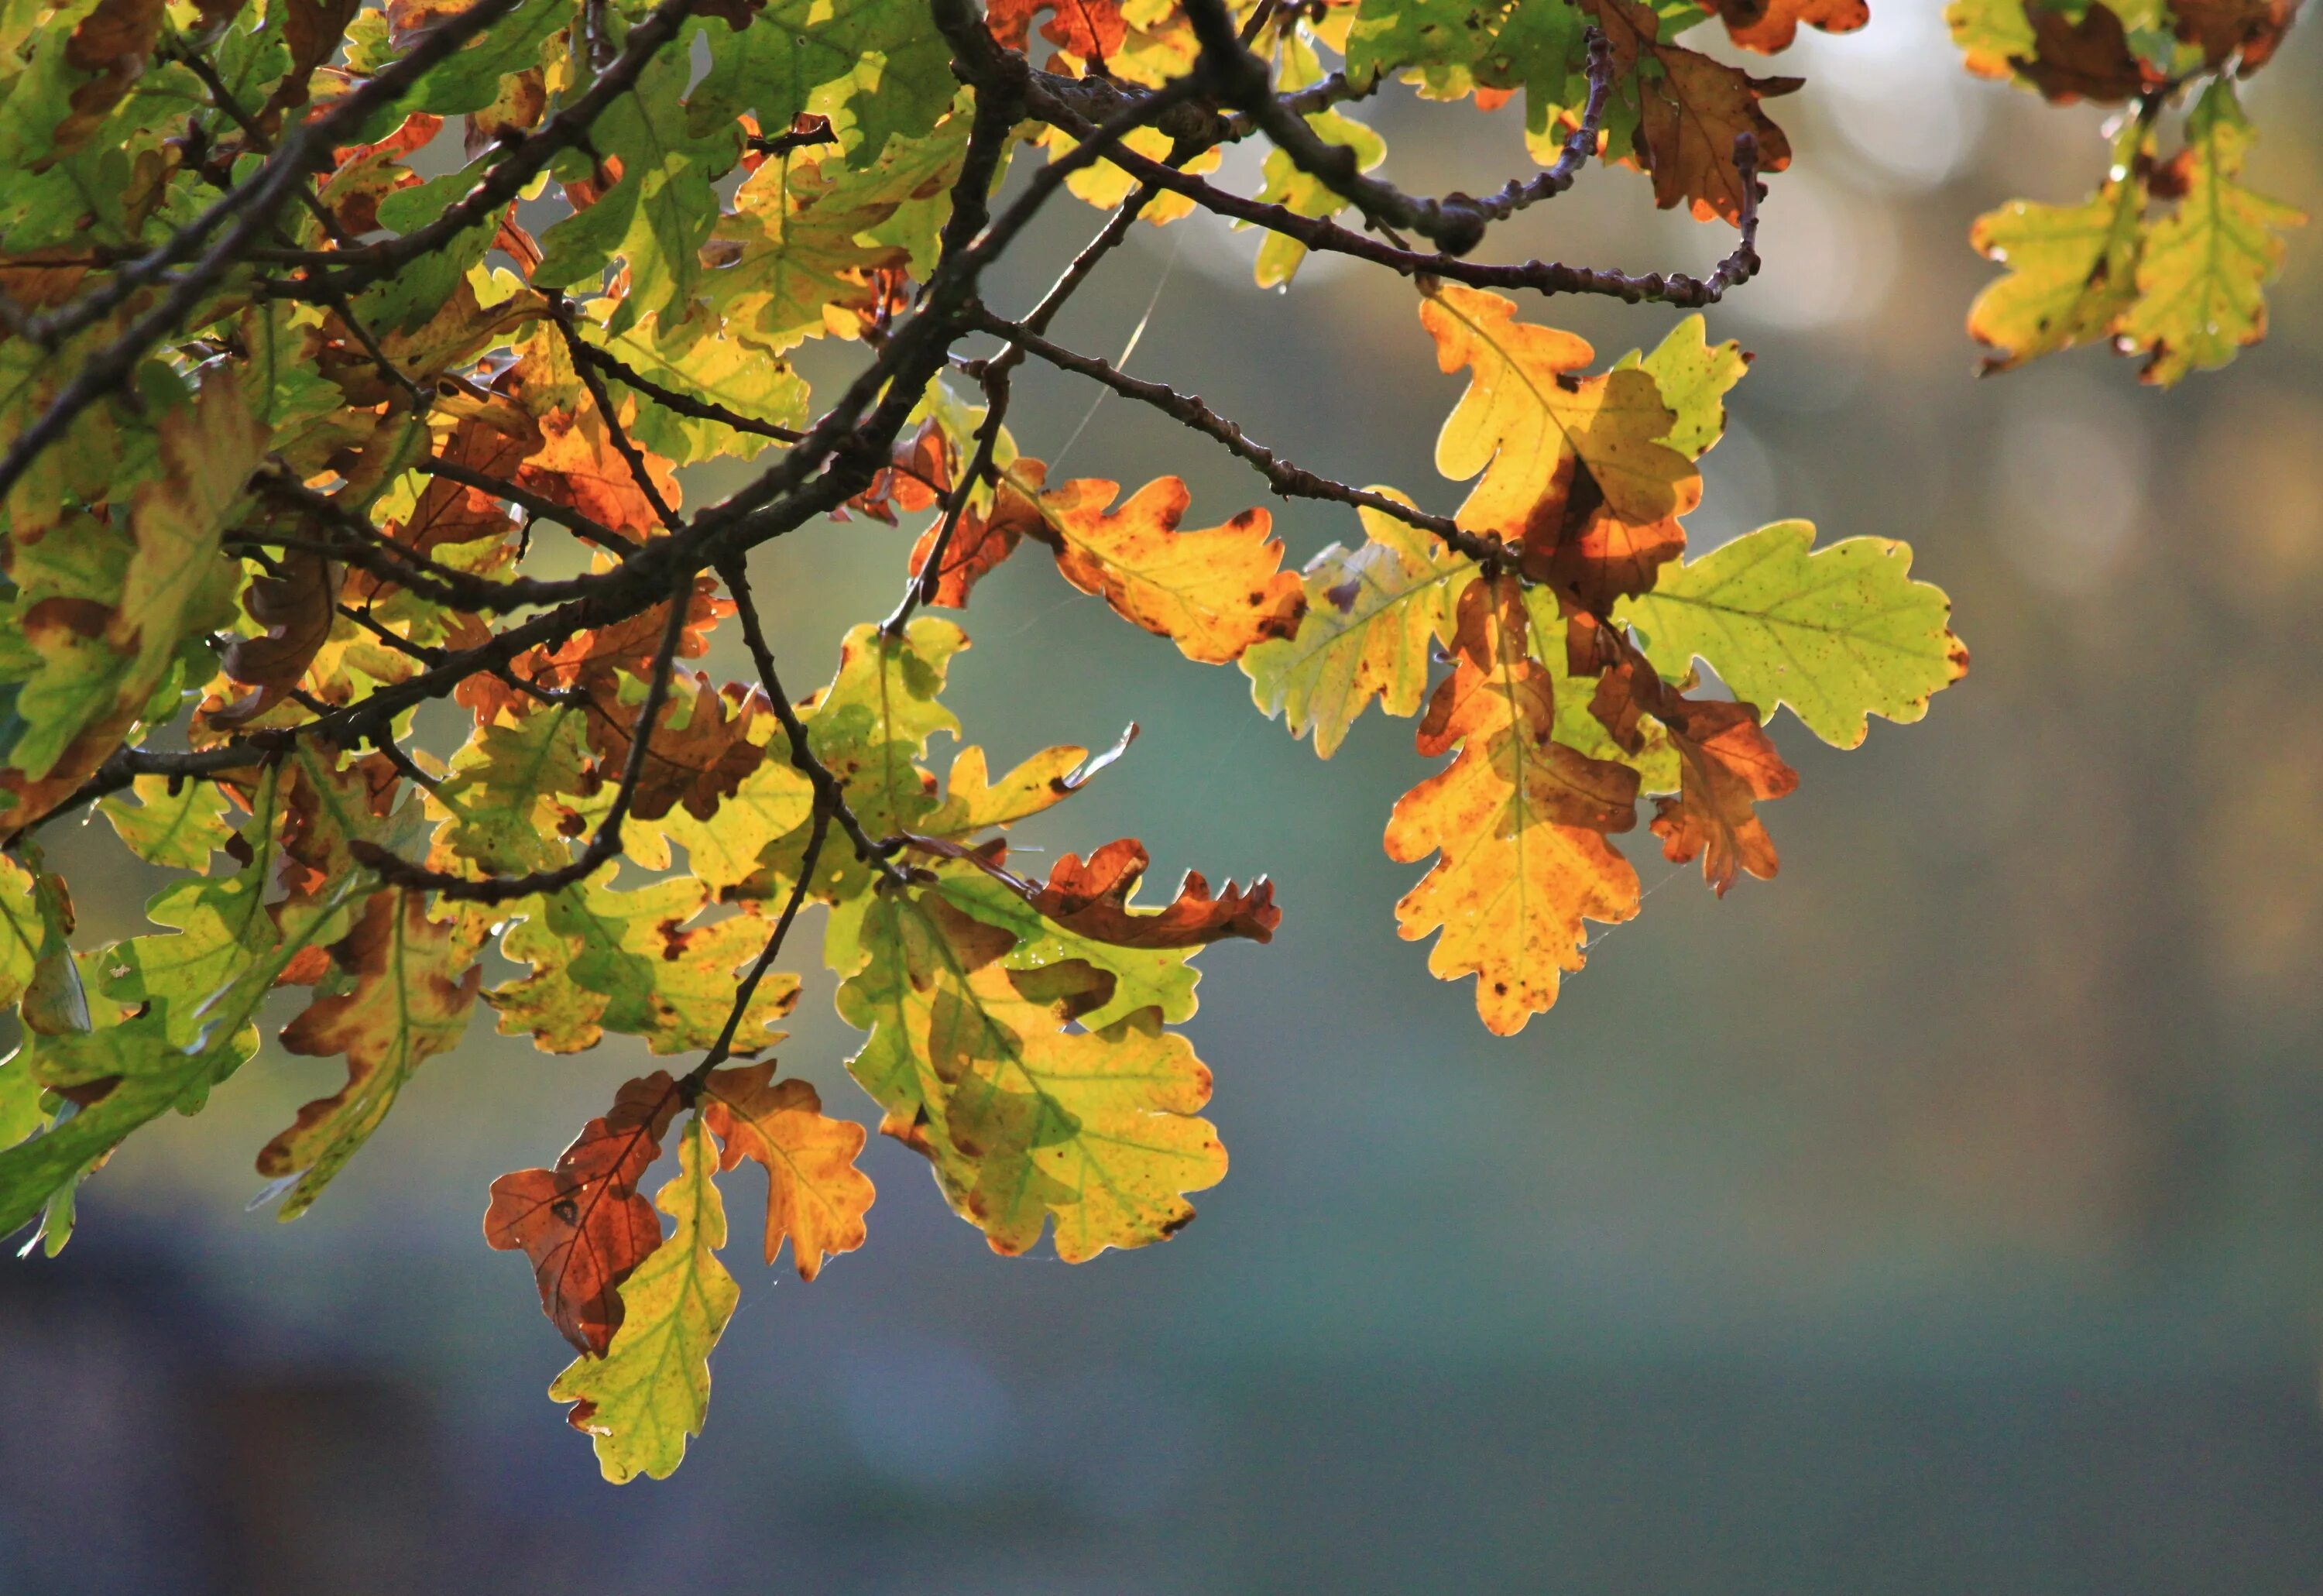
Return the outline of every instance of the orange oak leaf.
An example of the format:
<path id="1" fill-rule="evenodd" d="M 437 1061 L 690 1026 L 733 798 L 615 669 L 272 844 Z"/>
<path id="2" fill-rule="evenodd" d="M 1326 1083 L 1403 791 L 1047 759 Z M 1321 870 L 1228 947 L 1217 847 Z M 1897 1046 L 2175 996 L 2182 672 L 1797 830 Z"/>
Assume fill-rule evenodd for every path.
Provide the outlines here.
<path id="1" fill-rule="evenodd" d="M 1699 220 L 1718 216 L 1739 225 L 1747 194 L 1735 155 L 1736 135 L 1749 132 L 1758 142 L 1757 169 L 1761 174 L 1785 170 L 1792 153 L 1786 135 L 1760 109 L 1760 100 L 1796 91 L 1803 80 L 1795 78 L 1758 78 L 1693 50 L 1659 41 L 1660 17 L 1640 0 L 1581 0 L 1608 38 L 1617 81 L 1627 84 L 1639 111 L 1639 158 L 1652 175 L 1657 204 L 1666 209 L 1685 201 Z"/>
<path id="2" fill-rule="evenodd" d="M 1005 478 L 995 487 L 990 505 L 966 507 L 946 547 L 930 602 L 947 608 L 965 608 L 975 584 L 1012 555 L 1024 536 L 1043 537 L 1045 525 L 1039 506 L 1014 482 Z M 941 525 L 940 520 L 924 530 L 911 553 L 910 573 L 923 576 Z M 1038 483 L 1039 461 L 1020 460 L 1014 470 L 1018 476 Z"/>
<path id="3" fill-rule="evenodd" d="M 1421 323 L 1435 342 L 1441 371 L 1471 370 L 1471 382 L 1438 434 L 1437 469 L 1454 481 L 1478 479 L 1458 513 L 1462 526 L 1520 543 L 1528 573 L 1575 592 L 1588 609 L 1604 610 L 1618 596 L 1649 590 L 1658 567 L 1683 549 L 1685 537 L 1676 518 L 1699 505 L 1703 483 L 1693 461 L 1666 442 L 1676 419 L 1650 372 L 1632 366 L 1585 378 L 1575 374 L 1594 357 L 1589 343 L 1567 332 L 1519 321 L 1514 302 L 1497 294 L 1446 283 L 1419 305 Z"/>
<path id="4" fill-rule="evenodd" d="M 1773 842 L 1755 812 L 1755 803 L 1785 797 L 1796 788 L 1797 774 L 1784 762 L 1763 729 L 1755 705 L 1730 701 L 1698 702 L 1675 699 L 1659 711 L 1678 755 L 1682 786 L 1678 795 L 1658 798 L 1652 830 L 1663 839 L 1665 855 L 1674 864 L 1702 857 L 1704 878 L 1722 897 L 1743 869 L 1765 880 L 1776 876 L 1778 861 Z"/>
<path id="5" fill-rule="evenodd" d="M 1022 50 L 1028 46 L 1031 20 L 1042 10 L 1053 10 L 1054 15 L 1041 30 L 1043 38 L 1085 60 L 1102 61 L 1119 55 L 1129 33 L 1120 0 L 992 0 L 987 9 L 987 23 L 996 40 L 1005 48 Z"/>
<path id="6" fill-rule="evenodd" d="M 1399 799 L 1385 831 L 1386 852 L 1401 863 L 1438 856 L 1428 874 L 1397 904 L 1400 933 L 1413 941 L 1440 931 L 1428 967 L 1442 980 L 1474 974 L 1478 1011 L 1491 1031 L 1511 1035 L 1556 1001 L 1562 973 L 1583 968 L 1586 920 L 1613 924 L 1634 916 L 1641 900 L 1636 872 L 1606 839 L 1634 825 L 1639 777 L 1629 766 L 1592 758 L 1554 741 L 1553 679 L 1529 655 L 1522 592 L 1512 580 L 1478 579 L 1461 594 L 1457 606 L 1454 673 L 1438 685 L 1419 730 L 1418 748 L 1430 757 L 1457 748 L 1453 763 Z"/>
<path id="7" fill-rule="evenodd" d="M 2058 12 L 2028 4 L 2025 10 L 2036 43 L 2034 56 L 2014 59 L 2012 64 L 2052 102 L 2067 103 L 2086 99 L 2103 104 L 2122 103 L 2154 83 L 2129 45 L 2120 17 L 2101 0 L 2094 0 L 2078 23 Z"/>
<path id="8" fill-rule="evenodd" d="M 480 988 L 482 971 L 475 960 L 482 928 L 432 921 L 419 892 L 385 891 L 372 894 L 351 932 L 328 950 L 344 985 L 318 996 L 280 1034 L 285 1051 L 316 1058 L 345 1054 L 349 1079 L 337 1092 L 303 1105 L 291 1126 L 269 1142 L 257 1157 L 257 1170 L 271 1178 L 300 1175 L 281 1208 L 285 1220 L 302 1213 L 385 1117 L 404 1084 L 426 1059 L 457 1045 Z"/>
<path id="9" fill-rule="evenodd" d="M 1245 890 L 1229 881 L 1222 893 L 1214 897 L 1203 875 L 1189 870 L 1173 902 L 1159 909 L 1138 908 L 1128 903 L 1150 862 L 1147 851 L 1137 839 L 1120 839 L 1098 848 L 1085 863 L 1076 854 L 1065 853 L 1029 902 L 1047 919 L 1082 936 L 1119 946 L 1151 949 L 1194 947 L 1233 936 L 1266 942 L 1281 922 L 1281 913 L 1272 901 L 1272 884 L 1262 877 Z"/>
<path id="10" fill-rule="evenodd" d="M 663 529 L 657 515 L 614 445 L 601 416 L 592 409 L 573 412 L 554 408 L 538 418 L 542 444 L 526 458 L 516 472 L 516 483 L 590 517 L 606 527 L 642 538 L 659 535 Z M 666 502 L 675 509 L 682 500 L 671 461 L 640 449 L 649 477 Z"/>
<path id="11" fill-rule="evenodd" d="M 1117 509 L 1109 509 L 1120 484 L 1101 479 L 1075 479 L 1039 494 L 1042 537 L 1053 548 L 1060 570 L 1080 591 L 1103 598 L 1122 616 L 1151 632 L 1174 639 L 1188 657 L 1202 663 L 1229 664 L 1257 641 L 1294 635 L 1306 603 L 1299 574 L 1281 570 L 1283 545 L 1271 536 L 1271 517 L 1262 509 L 1249 509 L 1217 527 L 1191 531 L 1178 530 L 1191 497 L 1182 480 L 1171 475 L 1147 483 Z"/>
<path id="12" fill-rule="evenodd" d="M 494 1181 L 483 1227 L 486 1241 L 497 1250 L 522 1250 L 532 1261 L 545 1311 L 565 1338 L 581 1351 L 603 1356 L 623 1318 L 620 1286 L 660 1243 L 663 1232 L 652 1205 L 637 1191 L 637 1184 L 661 1151 L 661 1141 L 680 1105 L 675 1083 L 666 1070 L 624 1083 L 607 1115 L 589 1122 L 552 1168 L 513 1171 Z"/>
<path id="13" fill-rule="evenodd" d="M 773 1081 L 774 1060 L 720 1069 L 705 1078 L 699 1101 L 705 1122 L 724 1147 L 721 1169 L 730 1170 L 747 1157 L 763 1165 L 769 1179 L 764 1254 L 771 1266 L 787 1239 L 802 1280 L 813 1280 L 826 1258 L 855 1250 L 867 1240 L 865 1216 L 876 1196 L 872 1181 L 855 1166 L 868 1139 L 862 1125 L 825 1116 L 814 1087 L 798 1078 Z"/>
<path id="14" fill-rule="evenodd" d="M 642 680 L 648 676 L 669 612 L 666 603 L 606 626 L 577 633 L 554 649 L 536 648 L 518 656 L 510 666 L 510 674 L 539 689 L 564 689 L 620 669 Z M 719 596 L 716 579 L 706 574 L 696 578 L 676 656 L 680 659 L 701 658 L 709 649 L 709 631 L 735 610 L 732 601 Z M 481 724 L 490 724 L 502 710 L 516 709 L 534 702 L 529 695 L 495 677 L 480 674 L 463 682 L 455 693 L 456 701 L 474 711 Z"/>
<path id="15" fill-rule="evenodd" d="M 1867 0 L 1701 0 L 1704 8 L 1722 20 L 1732 41 L 1740 47 L 1761 53 L 1774 53 L 1788 48 L 1802 23 L 1829 32 L 1847 32 L 1861 28 L 1870 20 Z"/>
<path id="16" fill-rule="evenodd" d="M 932 419 L 923 423 L 911 439 L 897 443 L 889 463 L 876 473 L 869 487 L 848 501 L 848 507 L 890 526 L 897 525 L 899 513 L 916 513 L 937 506 L 950 491 L 953 475 L 953 454 L 947 433 Z"/>

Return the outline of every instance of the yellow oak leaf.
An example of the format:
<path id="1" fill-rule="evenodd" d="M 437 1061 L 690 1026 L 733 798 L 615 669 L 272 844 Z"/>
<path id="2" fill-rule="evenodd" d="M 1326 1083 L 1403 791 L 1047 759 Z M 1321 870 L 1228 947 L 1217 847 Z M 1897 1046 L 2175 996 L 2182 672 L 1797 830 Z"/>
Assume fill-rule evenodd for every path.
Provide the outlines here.
<path id="1" fill-rule="evenodd" d="M 1515 303 L 1500 295 L 1446 283 L 1422 300 L 1419 314 L 1446 373 L 1469 368 L 1471 381 L 1437 440 L 1437 468 L 1453 481 L 1478 479 L 1458 515 L 1463 527 L 1523 544 L 1528 570 L 1578 587 L 1593 608 L 1601 595 L 1648 588 L 1654 569 L 1684 546 L 1677 518 L 1700 504 L 1702 479 L 1686 454 L 1666 442 L 1679 420 L 1650 372 L 1636 365 L 1586 378 L 1575 374 L 1593 358 L 1590 344 L 1572 334 L 1518 321 Z"/>
<path id="2" fill-rule="evenodd" d="M 1065 577 L 1082 592 L 1104 598 L 1120 615 L 1149 631 L 1173 639 L 1188 657 L 1201 663 L 1231 663 L 1255 643 L 1295 634 L 1305 601 L 1298 574 L 1280 570 L 1283 545 L 1271 535 L 1271 517 L 1262 509 L 1248 509 L 1219 527 L 1190 531 L 1179 530 L 1191 497 L 1182 480 L 1171 475 L 1152 481 L 1115 510 L 1120 484 L 1099 479 L 1075 479 L 1038 494 L 1045 537 Z"/>
<path id="3" fill-rule="evenodd" d="M 1399 799 L 1385 832 L 1386 852 L 1401 863 L 1438 856 L 1432 869 L 1397 905 L 1400 934 L 1413 941 L 1440 931 L 1428 968 L 1442 980 L 1474 974 L 1478 1010 L 1489 1030 L 1511 1035 L 1556 1001 L 1562 972 L 1582 968 L 1586 920 L 1615 924 L 1636 914 L 1641 898 L 1636 872 L 1606 839 L 1634 825 L 1639 775 L 1626 766 L 1594 759 L 1556 742 L 1552 678 L 1529 655 L 1522 592 L 1505 577 L 1473 582 L 1459 599 L 1454 674 L 1439 684 L 1418 734 L 1419 751 L 1430 757 L 1458 748 L 1452 764 Z"/>

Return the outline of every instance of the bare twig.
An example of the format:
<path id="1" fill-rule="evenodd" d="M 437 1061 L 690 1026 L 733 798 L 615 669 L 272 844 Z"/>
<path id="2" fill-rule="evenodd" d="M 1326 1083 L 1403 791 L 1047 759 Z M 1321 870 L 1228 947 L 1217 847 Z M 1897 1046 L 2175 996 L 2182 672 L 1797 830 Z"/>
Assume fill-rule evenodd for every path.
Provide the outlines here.
<path id="1" fill-rule="evenodd" d="M 813 809 L 809 836 L 803 851 L 799 874 L 765 945 L 737 987 L 736 994 L 721 1030 L 704 1057 L 678 1084 L 684 1101 L 692 1102 L 709 1075 L 731 1055 L 734 1041 L 761 981 L 781 949 L 804 902 L 827 836 L 831 817 L 830 810 L 818 799 Z"/>
<path id="2" fill-rule="evenodd" d="M 1425 512 L 1380 492 L 1351 487 L 1292 464 L 1272 449 L 1247 437 L 1240 425 L 1220 416 L 1197 397 L 1180 394 L 1162 383 L 1129 376 L 1102 360 L 1069 350 L 1031 332 L 1028 328 L 985 312 L 979 319 L 981 329 L 1006 339 L 1060 369 L 1091 378 L 1126 398 L 1138 400 L 1211 437 L 1262 472 L 1278 494 L 1334 501 L 1374 509 L 1436 535 L 1448 546 L 1480 562 L 1503 562 L 1508 552 L 1499 539 L 1464 529 L 1448 518 Z"/>
<path id="3" fill-rule="evenodd" d="M 742 564 L 738 558 L 721 566 L 719 573 L 735 603 L 744 637 L 762 686 L 785 737 L 792 763 L 813 786 L 817 812 L 835 820 L 854 847 L 858 858 L 869 866 L 883 882 L 894 887 L 908 885 L 908 877 L 892 861 L 900 841 L 870 839 L 848 802 L 843 783 L 813 753 L 808 730 L 782 686 Z"/>
<path id="4" fill-rule="evenodd" d="M 519 876 L 472 879 L 417 866 L 377 845 L 360 840 L 350 845 L 350 853 L 392 885 L 436 891 L 447 899 L 491 904 L 559 889 L 590 876 L 621 852 L 623 829 L 648 759 L 651 741 L 669 696 L 677 649 L 685 629 L 692 586 L 690 580 L 669 595 L 669 614 L 654 657 L 643 701 L 611 803 L 582 851 L 563 866 Z"/>

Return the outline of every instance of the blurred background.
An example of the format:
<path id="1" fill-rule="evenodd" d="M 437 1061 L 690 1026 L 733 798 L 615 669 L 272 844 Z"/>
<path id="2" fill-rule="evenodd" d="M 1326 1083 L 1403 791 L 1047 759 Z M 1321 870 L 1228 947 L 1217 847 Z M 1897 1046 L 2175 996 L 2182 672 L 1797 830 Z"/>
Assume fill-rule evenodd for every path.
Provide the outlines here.
<path id="1" fill-rule="evenodd" d="M 1289 914 L 1273 945 L 1211 949 L 1195 1023 L 1235 1171 L 1171 1245 L 1075 1267 L 992 1256 L 906 1152 L 874 1139 L 872 1243 L 808 1287 L 737 1255 L 743 1305 L 717 1355 L 710 1426 L 674 1481 L 611 1488 L 542 1390 L 566 1360 L 519 1256 L 487 1251 L 478 1224 L 494 1175 L 551 1160 L 643 1051 L 546 1058 L 478 1023 L 301 1224 L 249 1211 L 252 1154 L 337 1068 L 267 1050 L 197 1119 L 157 1123 L 86 1189 L 81 1232 L 62 1257 L 0 1267 L 0 1587 L 8 1596 L 638 1591 L 1847 1592 L 2301 1592 L 2323 1577 L 2323 236 L 2295 236 L 2269 343 L 2166 395 L 2098 352 L 1980 382 L 1961 319 L 1988 268 L 1964 243 L 1970 218 L 2012 196 L 2077 199 L 2098 175 L 2101 118 L 1965 77 L 1930 0 L 1888 0 L 1867 32 L 1795 51 L 1810 88 L 1776 108 L 1800 151 L 1765 209 L 1765 275 L 1710 317 L 1756 353 L 1691 527 L 1696 550 L 1782 515 L 1913 543 L 1916 573 L 1950 590 L 1975 668 L 1926 718 L 1841 756 L 1785 717 L 1775 731 L 1804 783 L 1769 814 L 1784 870 L 1720 902 L 1635 838 L 1651 899 L 1518 1040 L 1496 1042 L 1394 931 L 1391 905 L 1414 876 L 1378 848 L 1388 806 L 1421 772 L 1407 724 L 1369 716 L 1329 764 L 1253 713 L 1240 674 L 1190 666 L 1024 556 L 978 590 L 949 701 L 997 761 L 1143 725 L 1133 757 L 1023 839 L 1034 849 L 1143 837 L 1160 877 L 1272 875 Z M 1303 464 L 1456 505 L 1429 462 L 1459 380 L 1437 374 L 1407 283 L 1313 260 L 1281 298 L 1250 286 L 1253 238 L 1198 220 L 1137 236 L 1060 324 L 1066 341 L 1113 356 L 1151 313 L 1131 369 L 1196 389 Z M 1268 501 L 1297 561 L 1357 531 L 1351 513 L 1266 500 L 1254 477 L 1171 426 L 1037 368 L 1018 384 L 1017 440 L 1074 474 L 1187 476 L 1200 525 Z M 862 520 L 803 530 L 755 562 L 794 690 L 827 677 L 843 627 L 892 601 L 909 536 Z M 1509 255 L 1703 271 L 1731 234 L 1655 213 L 1635 173 L 1597 172 L 1498 241 Z M 1516 120 L 1394 94 L 1377 105 L 1395 177 L 1415 190 L 1484 189 L 1524 165 Z M 2262 189 L 2323 211 L 2323 28 L 2314 17 L 2248 89 Z M 95 932 L 126 935 L 152 885 L 105 834 L 56 845 Z M 812 975 L 783 1062 L 868 1121 L 824 979 Z M 1098 216 L 1058 205 L 989 297 L 1023 307 Z M 1530 300 L 1613 356 L 1661 337 L 1674 312 Z"/>

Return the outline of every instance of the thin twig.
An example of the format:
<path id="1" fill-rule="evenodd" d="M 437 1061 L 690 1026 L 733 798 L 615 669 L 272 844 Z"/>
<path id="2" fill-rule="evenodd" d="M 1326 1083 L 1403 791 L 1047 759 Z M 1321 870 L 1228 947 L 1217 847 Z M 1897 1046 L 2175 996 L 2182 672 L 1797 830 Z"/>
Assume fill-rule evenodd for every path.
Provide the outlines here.
<path id="1" fill-rule="evenodd" d="M 780 950 L 792 926 L 802 909 L 828 832 L 831 813 L 819 799 L 813 807 L 809 837 L 803 851 L 799 874 L 764 947 L 739 985 L 730 1008 L 720 1032 L 702 1061 L 681 1080 L 679 1088 L 684 1101 L 693 1102 L 709 1075 L 731 1055 L 733 1043 L 760 983 Z"/>
<path id="2" fill-rule="evenodd" d="M 1141 401 L 1224 445 L 1233 454 L 1257 468 L 1279 495 L 1328 500 L 1373 509 L 1434 534 L 1452 548 L 1481 563 L 1503 563 L 1509 552 L 1499 539 L 1462 528 L 1451 518 L 1425 512 L 1382 493 L 1344 484 L 1290 463 L 1272 449 L 1247 437 L 1240 425 L 1219 415 L 1196 396 L 1181 394 L 1162 383 L 1129 376 L 1100 359 L 1073 352 L 1032 333 L 1029 329 L 986 312 L 980 318 L 981 329 L 1004 337 L 1060 369 L 1091 378 L 1126 398 Z"/>
<path id="3" fill-rule="evenodd" d="M 718 571 L 735 603 L 746 642 L 763 688 L 788 742 L 792 765 L 810 782 L 818 811 L 827 811 L 854 846 L 858 857 L 891 886 L 907 885 L 908 878 L 891 860 L 899 842 L 871 839 L 847 800 L 844 784 L 812 751 L 808 730 L 781 684 L 743 565 L 739 559 L 721 565 Z"/>
<path id="4" fill-rule="evenodd" d="M 677 649 L 685 629 L 691 594 L 690 581 L 669 596 L 669 614 L 652 664 L 646 693 L 611 803 L 582 851 L 563 866 L 522 876 L 472 879 L 414 865 L 378 845 L 360 840 L 350 845 L 350 853 L 392 885 L 436 891 L 445 899 L 493 904 L 539 893 L 554 892 L 592 876 L 623 850 L 622 831 L 645 769 L 652 738 L 669 695 Z"/>

